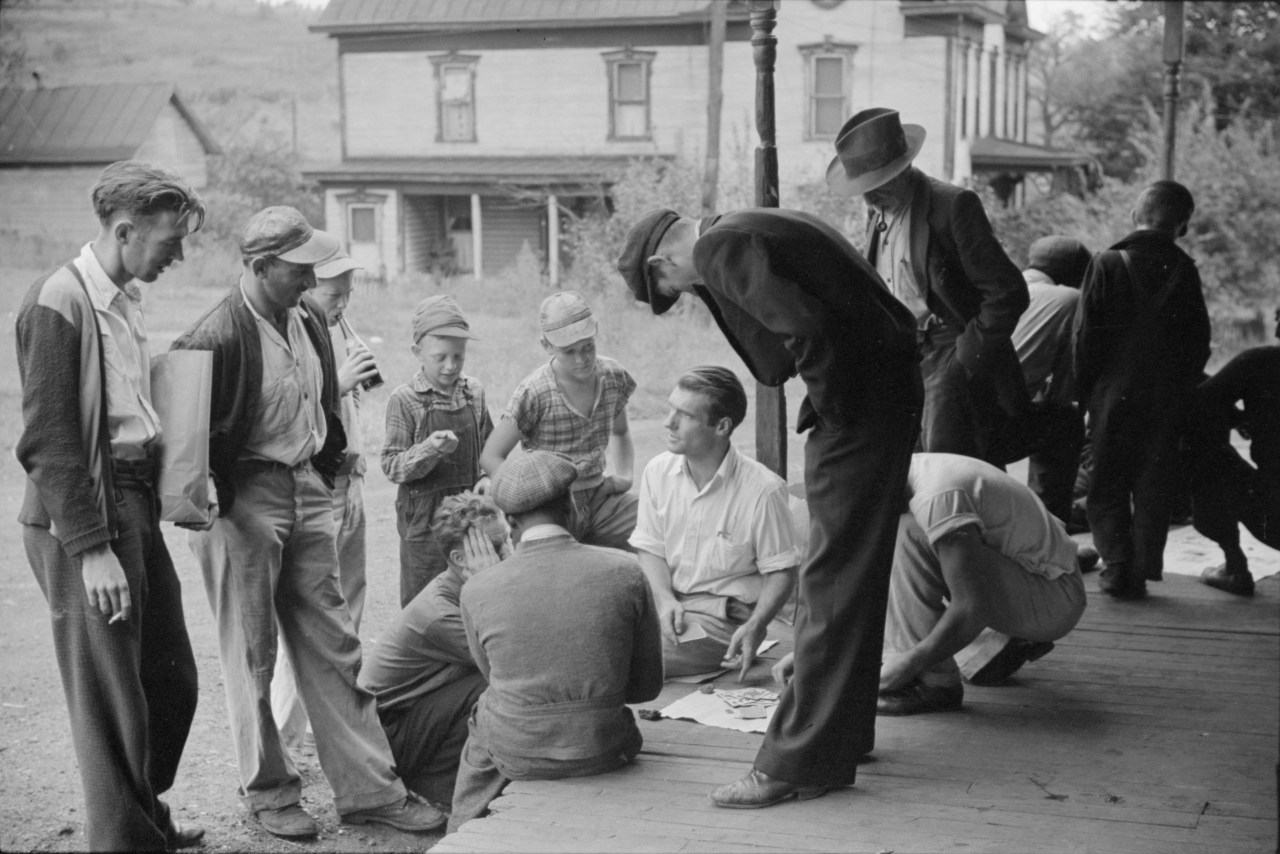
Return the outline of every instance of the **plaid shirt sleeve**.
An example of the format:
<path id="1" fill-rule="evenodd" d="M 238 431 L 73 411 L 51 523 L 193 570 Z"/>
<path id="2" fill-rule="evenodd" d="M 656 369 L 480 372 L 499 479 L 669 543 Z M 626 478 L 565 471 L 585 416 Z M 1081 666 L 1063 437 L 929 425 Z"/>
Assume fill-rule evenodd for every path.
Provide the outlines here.
<path id="1" fill-rule="evenodd" d="M 401 386 L 389 398 L 386 410 L 385 439 L 380 459 L 382 468 L 388 480 L 397 484 L 417 480 L 429 474 L 436 466 L 441 457 L 439 453 L 424 442 L 415 445 L 414 440 L 417 424 L 426 416 L 426 411 L 418 399 L 418 395 L 408 386 Z"/>

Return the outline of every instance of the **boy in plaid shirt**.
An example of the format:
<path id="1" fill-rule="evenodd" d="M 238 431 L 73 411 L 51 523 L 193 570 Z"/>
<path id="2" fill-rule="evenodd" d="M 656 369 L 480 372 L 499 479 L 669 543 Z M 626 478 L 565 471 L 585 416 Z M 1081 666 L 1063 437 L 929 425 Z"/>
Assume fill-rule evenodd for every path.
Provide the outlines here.
<path id="1" fill-rule="evenodd" d="M 436 576 L 448 566 L 431 532 L 432 517 L 444 498 L 469 490 L 485 493 L 489 482 L 480 467 L 480 453 L 494 428 L 485 403 L 484 391 L 476 379 L 463 374 L 467 340 L 476 338 L 458 305 L 449 295 L 435 295 L 420 302 L 413 318 L 414 352 L 422 366 L 411 382 L 395 389 L 387 403 L 385 440 L 380 463 L 388 479 L 399 485 L 396 502 L 397 526 L 400 537 L 400 603 L 403 608 Z"/>
<path id="2" fill-rule="evenodd" d="M 575 291 L 561 291 L 546 298 L 540 307 L 541 344 L 551 358 L 518 385 L 481 455 L 481 466 L 493 476 L 519 441 L 524 450 L 547 450 L 570 456 L 580 472 L 572 487 L 574 511 L 569 530 L 580 543 L 634 551 L 628 540 L 636 524 L 638 500 L 628 492 L 633 482 L 634 450 L 625 408 L 637 382 L 616 360 L 596 355 L 595 338 L 598 326 L 584 297 Z"/>

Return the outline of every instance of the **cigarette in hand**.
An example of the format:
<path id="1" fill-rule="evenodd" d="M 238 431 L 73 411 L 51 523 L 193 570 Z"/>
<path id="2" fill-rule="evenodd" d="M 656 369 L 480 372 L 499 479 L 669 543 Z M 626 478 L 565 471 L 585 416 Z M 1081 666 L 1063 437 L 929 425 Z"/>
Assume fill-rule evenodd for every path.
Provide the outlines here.
<path id="1" fill-rule="evenodd" d="M 109 625 L 125 620 L 125 613 L 126 612 L 122 611 L 117 612 L 109 619 L 108 624 Z"/>

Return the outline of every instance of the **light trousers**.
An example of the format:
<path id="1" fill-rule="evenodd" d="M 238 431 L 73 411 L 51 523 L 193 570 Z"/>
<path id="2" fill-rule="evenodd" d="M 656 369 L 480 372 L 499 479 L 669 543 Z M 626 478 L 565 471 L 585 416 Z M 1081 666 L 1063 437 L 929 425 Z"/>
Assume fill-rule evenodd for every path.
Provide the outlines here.
<path id="1" fill-rule="evenodd" d="M 336 477 L 333 493 L 333 512 L 340 585 L 354 629 L 358 633 L 363 612 L 366 590 L 366 522 L 363 498 L 363 475 L 354 474 Z M 295 673 L 289 655 L 277 655 L 271 693 L 272 712 L 281 736 L 287 748 L 294 752 L 302 747 L 309 722 L 298 691 Z"/>
<path id="2" fill-rule="evenodd" d="M 1055 641 L 1066 635 L 1080 620 L 1087 602 L 1082 577 L 1075 568 L 1053 580 L 1032 572 L 990 548 L 989 559 L 979 570 L 987 574 L 985 587 L 994 593 L 987 603 L 994 616 L 989 627 L 1008 636 L 1033 641 Z M 928 636 L 941 619 L 950 597 L 937 553 L 913 515 L 904 512 L 900 518 L 889 591 L 884 640 L 884 661 L 890 662 L 910 651 Z M 927 668 L 919 677 L 924 684 L 934 686 L 961 685 L 961 674 L 954 658 L 948 658 Z"/>
<path id="3" fill-rule="evenodd" d="M 234 474 L 238 498 L 228 514 L 217 519 L 211 531 L 191 533 L 190 546 L 202 568 L 207 594 L 218 626 L 220 654 L 244 804 L 253 811 L 297 804 L 302 781 L 282 742 L 271 710 L 270 695 L 279 638 L 296 668 L 300 693 L 313 727 L 319 761 L 333 791 L 335 807 L 340 814 L 391 804 L 405 797 L 405 789 L 394 770 L 390 748 L 377 715 L 374 697 L 356 684 L 362 651 L 339 584 L 333 522 L 333 494 L 308 463 L 290 469 L 281 465 L 243 463 Z"/>

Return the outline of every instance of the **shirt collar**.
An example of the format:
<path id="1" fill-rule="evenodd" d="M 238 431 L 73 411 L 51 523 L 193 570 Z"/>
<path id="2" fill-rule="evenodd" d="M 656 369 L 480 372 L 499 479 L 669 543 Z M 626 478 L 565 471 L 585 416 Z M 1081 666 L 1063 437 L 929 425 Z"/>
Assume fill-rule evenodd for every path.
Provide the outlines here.
<path id="1" fill-rule="evenodd" d="M 245 305 L 254 317 L 261 322 L 271 325 L 271 321 L 259 314 L 248 297 L 244 285 L 244 278 L 242 274 L 238 284 Z M 289 315 L 300 314 L 300 309 L 294 308 L 286 309 L 286 320 Z"/>
<path id="2" fill-rule="evenodd" d="M 727 482 L 733 478 L 739 464 L 739 454 L 731 443 L 725 456 L 713 477 L 707 483 L 704 489 L 708 489 L 717 482 Z M 692 484 L 692 476 L 688 469 L 688 463 L 687 458 L 681 456 L 677 470 L 679 474 L 689 479 Z"/>
<path id="3" fill-rule="evenodd" d="M 566 528 L 553 523 L 541 523 L 528 528 L 521 536 L 520 543 L 524 544 L 536 540 L 543 540 L 558 537 L 572 537 L 571 533 Z"/>
<path id="4" fill-rule="evenodd" d="M 115 284 L 105 270 L 92 248 L 92 243 L 86 243 L 82 250 L 78 260 L 96 308 L 106 310 L 116 297 L 125 295 L 124 289 Z M 125 286 L 135 282 L 132 278 Z"/>
<path id="5" fill-rule="evenodd" d="M 411 380 L 411 386 L 414 391 L 421 394 L 432 394 L 446 400 L 454 400 L 464 393 L 466 377 L 460 375 L 451 392 L 443 392 L 433 386 L 426 377 L 424 370 L 420 367 Z"/>

